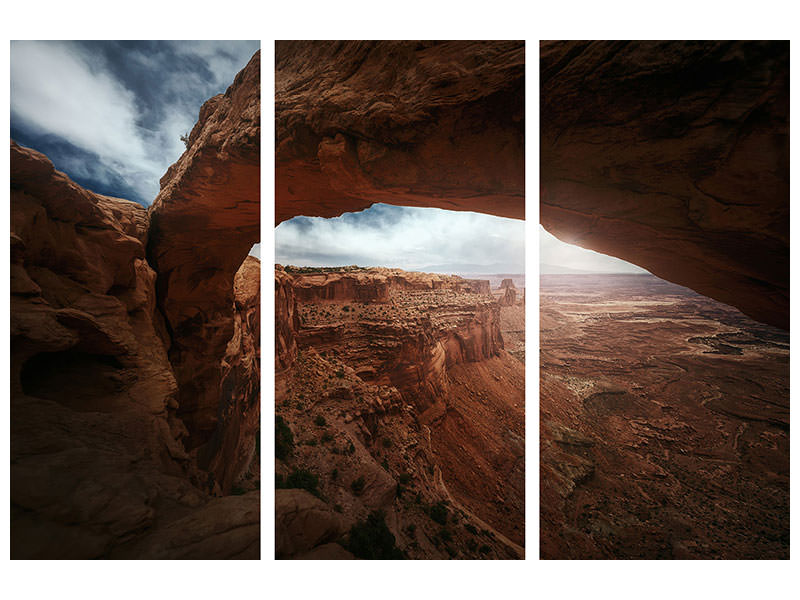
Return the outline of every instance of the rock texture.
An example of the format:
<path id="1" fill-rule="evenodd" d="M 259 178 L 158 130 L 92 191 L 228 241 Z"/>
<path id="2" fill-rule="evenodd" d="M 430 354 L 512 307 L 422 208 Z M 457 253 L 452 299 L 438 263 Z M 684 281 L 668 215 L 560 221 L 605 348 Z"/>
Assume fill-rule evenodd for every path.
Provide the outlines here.
<path id="1" fill-rule="evenodd" d="M 330 217 L 369 207 L 374 202 L 473 211 L 523 219 L 524 215 L 524 42 L 396 42 L 276 42 L 276 224 L 297 215 Z"/>
<path id="2" fill-rule="evenodd" d="M 302 348 L 311 346 L 322 352 L 332 349 L 344 349 L 354 360 L 358 376 L 366 382 L 392 386 L 413 397 L 416 408 L 424 415 L 448 389 L 446 369 L 454 364 L 486 360 L 498 354 L 503 346 L 499 325 L 499 308 L 488 293 L 488 281 L 481 284 L 455 276 L 404 272 L 400 270 L 375 268 L 351 273 L 297 274 L 293 282 L 296 297 L 301 305 L 298 343 Z"/>
<path id="3" fill-rule="evenodd" d="M 789 329 L 789 122 L 789 42 L 565 42 L 541 43 L 541 223 L 550 232 L 565 241 L 625 259 L 657 275 L 734 306 L 755 319 Z"/>
<path id="4" fill-rule="evenodd" d="M 690 559 L 776 559 L 789 557 L 789 336 L 785 331 L 751 320 L 732 308 L 649 275 L 544 275 L 541 282 L 541 452 L 541 557 L 554 559 L 661 558 Z"/>
<path id="5" fill-rule="evenodd" d="M 201 468 L 213 473 L 223 492 L 228 494 L 235 484 L 251 487 L 253 481 L 260 481 L 260 467 L 256 453 L 257 438 L 260 427 L 260 259 L 248 255 L 237 272 L 234 281 L 234 333 L 227 346 L 221 369 L 220 398 L 215 433 L 198 457 Z"/>
<path id="6" fill-rule="evenodd" d="M 259 492 L 243 493 L 258 486 L 258 457 L 254 455 L 259 410 L 258 261 L 240 257 L 229 280 L 215 270 L 222 264 L 212 234 L 228 225 L 242 237 L 252 226 L 238 224 L 237 211 L 257 216 L 258 170 L 247 157 L 247 139 L 258 148 L 258 103 L 244 102 L 258 87 L 257 56 L 225 95 L 206 103 L 191 137 L 192 146 L 167 175 L 157 207 L 149 213 L 136 203 L 95 194 L 75 184 L 40 153 L 11 143 L 11 558 L 257 558 L 259 554 Z M 213 435 L 199 454 L 191 441 L 206 434 L 192 430 L 198 421 L 182 418 L 181 402 L 193 405 L 176 372 L 184 377 L 186 336 L 193 335 L 200 353 L 202 338 L 174 317 L 199 294 L 196 306 L 216 298 L 214 323 L 203 330 L 228 331 L 225 343 L 198 368 L 199 375 L 216 372 L 215 404 L 207 428 Z M 219 203 L 216 217 L 203 191 L 215 189 L 221 196 L 227 183 L 240 205 Z M 190 287 L 180 287 L 189 269 L 196 268 Z M 241 178 L 255 172 L 255 187 Z M 166 234 L 171 235 L 172 249 L 164 247 Z M 181 210 L 184 225 L 176 227 Z"/>
<path id="7" fill-rule="evenodd" d="M 220 360 L 233 333 L 234 321 L 232 313 L 234 277 L 253 244 L 259 240 L 260 146 L 260 56 L 256 54 L 226 92 L 207 101 L 201 109 L 199 119 L 189 137 L 188 149 L 161 179 L 161 190 L 149 210 L 150 226 L 147 250 L 148 261 L 158 274 L 157 283 L 158 305 L 165 318 L 170 337 L 169 357 L 178 383 L 179 416 L 186 423 L 190 433 L 187 443 L 190 448 L 197 448 L 208 442 L 215 429 L 220 398 Z M 198 257 L 197 248 L 200 243 L 205 249 Z"/>
<path id="8" fill-rule="evenodd" d="M 283 490 L 278 490 L 277 524 L 279 553 L 288 558 L 315 557 L 320 544 L 347 544 L 349 528 L 375 510 L 381 510 L 399 548 L 412 558 L 511 558 L 524 556 L 524 372 L 522 364 L 504 351 L 500 325 L 500 306 L 491 298 L 488 283 L 447 276 L 406 272 L 394 269 L 276 269 L 276 288 L 281 299 L 292 297 L 293 317 L 287 321 L 296 350 L 290 363 L 278 352 L 276 363 L 291 366 L 276 370 L 276 411 L 293 436 L 292 449 L 276 461 L 277 477 L 290 487 L 312 480 L 319 497 L 308 536 L 286 521 Z M 338 511 L 344 523 L 340 532 L 319 537 L 314 532 L 329 529 L 316 519 L 324 506 L 331 515 Z M 447 518 L 432 520 L 431 508 L 441 503 Z M 340 555 L 339 549 L 326 547 L 318 555 Z"/>

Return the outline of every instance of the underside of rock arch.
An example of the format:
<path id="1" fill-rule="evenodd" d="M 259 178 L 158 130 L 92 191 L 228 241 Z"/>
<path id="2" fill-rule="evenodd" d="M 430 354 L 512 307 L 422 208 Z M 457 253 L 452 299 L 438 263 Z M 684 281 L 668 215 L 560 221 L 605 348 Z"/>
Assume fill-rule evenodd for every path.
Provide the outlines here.
<path id="1" fill-rule="evenodd" d="M 789 329 L 789 42 L 571 42 L 543 42 L 541 46 L 541 222 L 548 231 L 565 241 L 620 258 L 641 266 L 658 276 L 734 306 L 755 319 Z"/>

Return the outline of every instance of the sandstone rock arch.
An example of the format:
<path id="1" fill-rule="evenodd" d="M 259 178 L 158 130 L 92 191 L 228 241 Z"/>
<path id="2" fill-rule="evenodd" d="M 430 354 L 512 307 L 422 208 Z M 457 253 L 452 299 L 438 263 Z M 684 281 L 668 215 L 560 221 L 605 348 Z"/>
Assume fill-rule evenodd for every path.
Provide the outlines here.
<path id="1" fill-rule="evenodd" d="M 541 181 L 541 224 L 566 241 L 628 260 L 664 278 L 735 306 L 754 318 L 788 329 L 788 42 L 544 42 L 542 46 Z M 300 215 L 328 217 L 363 209 L 375 202 L 478 211 L 513 218 L 524 218 L 524 46 L 518 42 L 409 43 L 405 42 L 279 42 L 276 49 L 276 223 Z"/>

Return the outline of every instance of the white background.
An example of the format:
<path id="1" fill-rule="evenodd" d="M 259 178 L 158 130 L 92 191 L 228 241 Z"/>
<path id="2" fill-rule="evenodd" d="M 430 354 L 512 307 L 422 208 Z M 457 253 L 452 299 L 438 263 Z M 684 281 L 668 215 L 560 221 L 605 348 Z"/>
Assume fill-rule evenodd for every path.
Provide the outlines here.
<path id="1" fill-rule="evenodd" d="M 9 561 L 9 499 L 8 342 L 9 338 L 8 243 L 2 243 L 1 319 L 3 404 L 0 466 L 4 515 L 2 526 L 2 595 L 7 598 L 148 599 L 152 598 L 241 600 L 258 598 L 334 600 L 340 598 L 400 599 L 437 598 L 563 598 L 710 599 L 745 598 L 762 599 L 799 597 L 790 561 L 538 561 L 538 295 L 535 290 L 538 259 L 538 39 L 792 39 L 799 21 L 789 2 L 618 1 L 524 2 L 343 1 L 269 2 L 216 1 L 173 2 L 23 1 L 4 3 L 0 18 L 6 34 L 0 61 L 3 70 L 0 114 L 9 115 L 9 39 L 260 39 L 262 43 L 262 170 L 263 349 L 262 420 L 270 423 L 274 375 L 270 369 L 274 346 L 272 279 L 274 156 L 273 64 L 275 39 L 526 39 L 526 134 L 527 230 L 526 261 L 531 301 L 527 303 L 528 336 L 527 402 L 527 561 L 424 561 L 392 562 L 273 560 L 273 504 L 270 472 L 263 473 L 262 561 L 106 561 Z M 0 164 L 3 170 L 2 231 L 8 231 L 8 145 L 3 143 Z M 797 481 L 797 442 L 792 439 L 792 482 Z M 273 449 L 272 427 L 264 427 L 263 449 Z M 797 381 L 797 360 L 791 360 L 791 381 Z M 791 533 L 792 547 L 797 547 L 797 523 Z M 797 515 L 796 493 L 792 496 L 792 517 Z M 796 264 L 797 242 L 792 245 L 792 265 Z M 798 115 L 793 92 L 791 112 Z M 794 152 L 792 156 L 792 178 L 796 175 Z M 791 63 L 798 57 L 792 42 Z"/>

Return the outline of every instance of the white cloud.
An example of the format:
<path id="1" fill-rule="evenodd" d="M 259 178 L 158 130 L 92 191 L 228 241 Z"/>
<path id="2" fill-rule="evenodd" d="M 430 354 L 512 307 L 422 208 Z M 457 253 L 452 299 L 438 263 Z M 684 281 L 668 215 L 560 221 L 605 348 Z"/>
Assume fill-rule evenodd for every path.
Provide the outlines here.
<path id="1" fill-rule="evenodd" d="M 152 199 L 158 190 L 158 180 L 164 170 L 163 156 L 146 145 L 147 132 L 136 126 L 139 115 L 134 94 L 119 83 L 100 63 L 98 57 L 89 55 L 75 46 L 59 42 L 14 42 L 12 46 L 11 75 L 11 118 L 38 133 L 55 135 L 84 150 L 96 154 L 102 166 L 116 173 L 145 198 Z"/>
<path id="2" fill-rule="evenodd" d="M 385 205 L 377 205 L 367 211 L 331 219 L 317 218 L 304 218 L 302 223 L 295 220 L 284 222 L 276 228 L 276 261 L 280 263 L 313 266 L 357 264 L 361 266 L 387 266 L 412 270 L 440 264 L 501 266 L 509 272 L 522 272 L 524 268 L 524 221 L 468 212 L 457 212 L 431 208 L 390 207 Z"/>
<path id="3" fill-rule="evenodd" d="M 561 272 L 566 273 L 577 270 L 604 273 L 647 273 L 644 269 L 615 257 L 602 254 L 574 245 L 563 242 L 548 232 L 540 224 L 539 228 L 540 262 L 543 272 Z"/>
<path id="4" fill-rule="evenodd" d="M 13 125 L 33 134 L 52 136 L 95 156 L 94 162 L 66 154 L 59 156 L 57 167 L 76 177 L 91 175 L 93 182 L 124 184 L 125 189 L 134 191 L 143 202 L 152 202 L 159 190 L 159 180 L 169 166 L 186 150 L 179 137 L 193 128 L 203 101 L 212 95 L 225 90 L 258 47 L 258 43 L 224 42 L 174 42 L 153 46 L 131 47 L 126 51 L 125 60 L 128 65 L 136 64 L 138 72 L 152 73 L 153 85 L 149 92 L 157 91 L 160 103 L 155 106 L 124 85 L 103 52 L 95 52 L 78 43 L 24 41 L 11 43 L 11 112 Z M 197 57 L 205 63 L 215 80 L 211 82 L 202 68 L 198 69 Z M 184 61 L 190 68 L 175 60 L 173 51 L 196 60 Z"/>

